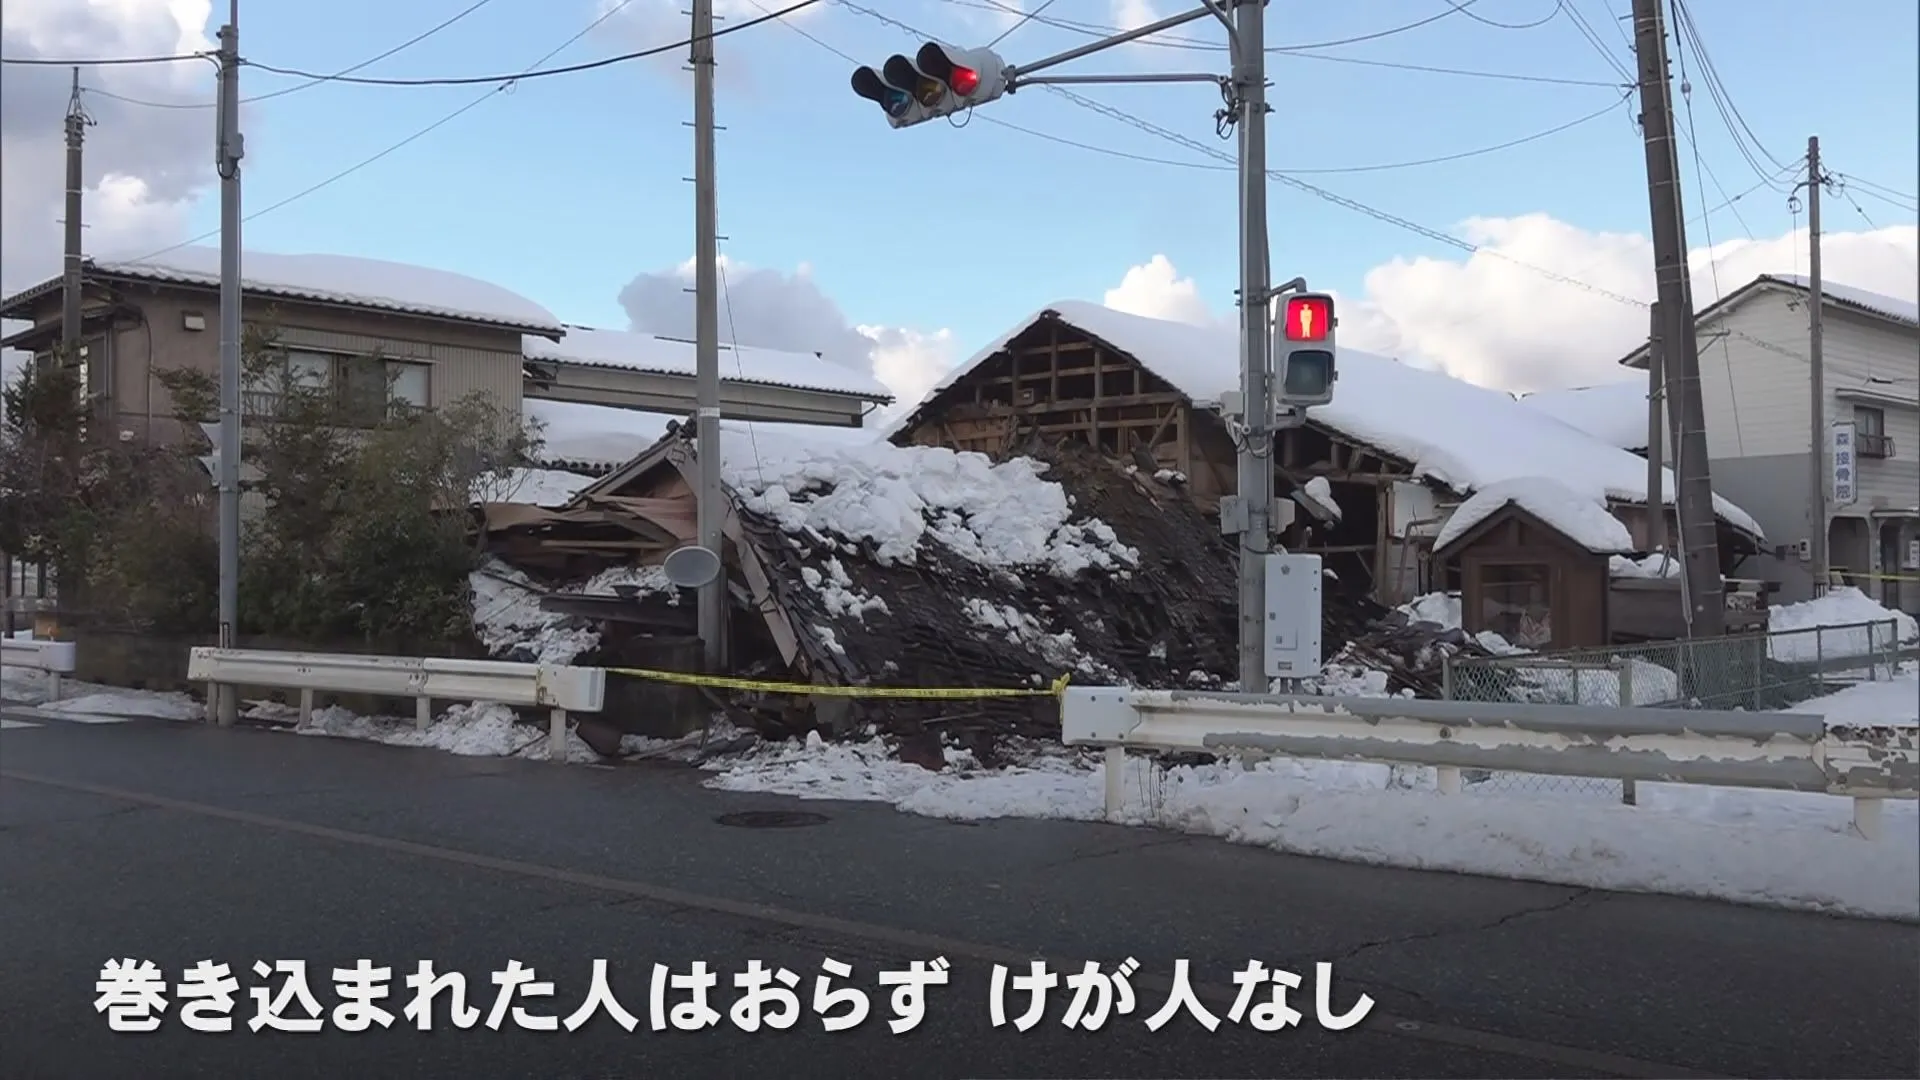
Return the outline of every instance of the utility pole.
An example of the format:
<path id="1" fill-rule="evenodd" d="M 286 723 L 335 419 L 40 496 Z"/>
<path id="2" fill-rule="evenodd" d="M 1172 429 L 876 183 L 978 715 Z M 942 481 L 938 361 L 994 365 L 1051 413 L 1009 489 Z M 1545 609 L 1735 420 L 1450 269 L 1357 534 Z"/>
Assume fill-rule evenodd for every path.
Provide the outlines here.
<path id="1" fill-rule="evenodd" d="M 1662 550 L 1667 543 L 1664 501 L 1664 380 L 1665 364 L 1662 325 L 1664 310 L 1658 302 L 1652 304 L 1648 346 L 1647 485 L 1647 534 L 1645 542 L 1649 551 Z"/>
<path id="2" fill-rule="evenodd" d="M 1808 139 L 1807 174 L 1809 225 L 1809 297 L 1810 423 L 1809 530 L 1814 598 L 1825 594 L 1830 578 L 1828 471 L 1828 435 L 1824 383 L 1823 332 L 1823 287 L 1821 245 L 1820 193 L 1825 180 L 1820 161 L 1818 136 Z"/>
<path id="3" fill-rule="evenodd" d="M 1239 589 L 1239 684 L 1241 694 L 1267 692 L 1265 660 L 1265 556 L 1272 551 L 1272 514 L 1275 484 L 1272 459 L 1274 402 L 1270 358 L 1270 258 L 1267 213 L 1266 119 L 1267 115 L 1264 33 L 1264 0 L 1244 0 L 1234 8 L 1232 91 L 1238 111 L 1240 211 L 1240 280 L 1242 389 L 1245 412 L 1245 441 L 1237 456 L 1237 492 L 1247 512 L 1238 561 Z"/>
<path id="4" fill-rule="evenodd" d="M 229 0 L 229 19 L 219 32 L 219 90 L 216 162 L 220 180 L 221 224 L 221 276 L 219 297 L 220 443 L 218 452 L 219 534 L 218 645 L 222 648 L 236 648 L 240 531 L 241 387 L 241 199 L 240 162 L 243 156 L 243 139 L 239 129 L 239 97 L 238 0 Z M 217 724 L 230 727 L 237 721 L 238 687 L 218 686 L 214 715 Z"/>
<path id="5" fill-rule="evenodd" d="M 1699 363 L 1673 123 L 1670 80 L 1662 0 L 1632 0 L 1636 51 L 1659 303 L 1664 315 L 1662 341 L 1667 369 L 1668 407 L 1676 412 L 1678 435 L 1673 448 L 1676 462 L 1676 495 L 1689 637 L 1717 637 L 1725 631 L 1725 608 L 1703 406 L 1699 386 Z"/>
<path id="6" fill-rule="evenodd" d="M 718 283 L 713 24 L 713 0 L 692 0 L 691 59 L 694 83 L 695 285 L 696 327 L 696 442 L 698 485 L 696 508 L 698 544 L 721 560 L 722 571 L 698 590 L 697 624 L 708 672 L 722 671 L 726 658 L 727 576 L 724 569 L 723 530 L 724 523 L 718 328 Z"/>
<path id="7" fill-rule="evenodd" d="M 63 355 L 61 363 L 74 364 L 80 363 L 83 332 L 82 312 L 83 214 L 83 147 L 85 127 L 91 122 L 85 112 L 80 89 L 80 69 L 72 68 L 72 90 L 65 122 L 66 177 L 65 182 L 63 294 L 61 337 Z M 90 393 L 93 387 L 82 383 L 81 393 Z"/>

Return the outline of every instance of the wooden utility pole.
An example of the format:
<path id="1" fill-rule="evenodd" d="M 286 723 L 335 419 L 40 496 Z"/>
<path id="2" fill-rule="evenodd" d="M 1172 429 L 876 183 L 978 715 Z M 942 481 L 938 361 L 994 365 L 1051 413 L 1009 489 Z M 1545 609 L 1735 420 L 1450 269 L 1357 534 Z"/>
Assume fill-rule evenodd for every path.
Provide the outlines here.
<path id="1" fill-rule="evenodd" d="M 1824 381 L 1823 319 L 1824 305 L 1821 247 L 1821 188 L 1825 180 L 1821 167 L 1818 137 L 1808 138 L 1806 187 L 1808 192 L 1809 239 L 1809 297 L 1810 421 L 1809 532 L 1814 598 L 1825 594 L 1831 577 L 1829 538 L 1830 502 L 1827 489 L 1830 479 L 1828 455 L 1829 436 Z"/>
<path id="2" fill-rule="evenodd" d="M 79 67 L 72 69 L 72 89 L 65 121 L 65 150 L 64 261 L 62 286 L 61 363 L 80 365 L 82 342 L 83 191 L 84 187 L 83 158 L 84 130 L 91 122 L 84 109 L 81 93 Z M 93 387 L 82 381 L 81 393 L 90 393 Z"/>
<path id="3" fill-rule="evenodd" d="M 1662 0 L 1632 0 L 1636 53 L 1659 304 L 1664 323 L 1660 337 L 1666 369 L 1667 407 L 1673 411 L 1678 431 L 1673 447 L 1679 532 L 1678 547 L 1682 557 L 1689 637 L 1714 637 L 1724 633 L 1725 609 L 1699 371 L 1698 354 L 1675 140 Z"/>
<path id="4" fill-rule="evenodd" d="M 1662 550 L 1667 544 L 1666 518 L 1664 507 L 1664 403 L 1665 397 L 1664 379 L 1665 367 L 1662 334 L 1663 307 L 1657 302 L 1652 305 L 1648 343 L 1648 410 L 1646 439 L 1647 473 L 1647 528 L 1644 543 L 1648 551 Z"/>

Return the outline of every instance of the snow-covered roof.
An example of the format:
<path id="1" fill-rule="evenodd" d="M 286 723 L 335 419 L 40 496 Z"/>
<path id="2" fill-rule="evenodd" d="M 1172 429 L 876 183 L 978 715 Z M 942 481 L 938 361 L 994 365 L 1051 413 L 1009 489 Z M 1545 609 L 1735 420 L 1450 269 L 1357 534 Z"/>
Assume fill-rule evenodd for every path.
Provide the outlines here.
<path id="1" fill-rule="evenodd" d="M 1823 296 L 1830 302 L 1853 307 L 1899 321 L 1920 326 L 1920 304 L 1844 284 L 1822 281 Z M 1762 276 L 1761 280 L 1769 280 L 1798 289 L 1811 291 L 1811 280 L 1808 276 L 1793 274 L 1771 274 Z"/>
<path id="2" fill-rule="evenodd" d="M 474 484 L 473 497 L 476 502 L 505 503 L 551 508 L 563 507 L 576 492 L 592 483 L 594 478 L 563 470 L 546 468 L 514 468 L 503 477 L 485 476 Z"/>
<path id="3" fill-rule="evenodd" d="M 1466 495 L 1504 480 L 1549 474 L 1591 501 L 1646 502 L 1646 460 L 1600 440 L 1504 393 L 1376 355 L 1341 347 L 1333 402 L 1309 410 L 1310 421 L 1408 463 L 1414 474 Z M 1051 311 L 1065 323 L 1125 353 L 1200 404 L 1212 403 L 1239 384 L 1237 329 L 1223 326 L 1204 327 L 1131 315 L 1086 301 L 1059 301 L 1027 317 L 949 373 L 923 402 L 950 387 Z M 1715 495 L 1715 511 L 1730 524 L 1759 538 L 1765 534 L 1756 521 L 1733 503 Z M 905 414 L 885 431 L 889 438 L 907 425 L 918 411 Z M 1663 501 L 1671 506 L 1676 488 L 1670 472 L 1663 485 Z"/>
<path id="4" fill-rule="evenodd" d="M 1612 446 L 1631 451 L 1647 449 L 1647 387 L 1644 379 L 1624 381 L 1597 386 L 1534 392 L 1523 396 L 1519 400 Z"/>
<path id="5" fill-rule="evenodd" d="M 677 417 L 617 408 L 528 398 L 523 400 L 522 411 L 525 418 L 542 422 L 544 446 L 539 456 L 545 461 L 618 467 L 658 441 L 666 433 L 666 425 Z"/>
<path id="6" fill-rule="evenodd" d="M 1552 478 L 1540 476 L 1520 476 L 1490 484 L 1474 493 L 1451 514 L 1434 540 L 1434 551 L 1442 551 L 1511 503 L 1562 533 L 1579 546 L 1597 554 L 1620 554 L 1634 552 L 1635 545 L 1628 530 L 1604 505 Z"/>
<path id="7" fill-rule="evenodd" d="M 540 456 L 545 461 L 612 467 L 623 466 L 664 439 L 669 423 L 687 419 L 681 416 L 567 402 L 525 399 L 522 414 L 544 422 L 544 447 Z M 872 429 L 722 420 L 722 468 L 738 463 L 748 465 L 771 456 L 786 457 L 815 446 L 859 445 L 876 441 L 879 433 Z"/>
<path id="8" fill-rule="evenodd" d="M 242 255 L 242 288 L 261 295 L 347 305 L 472 322 L 536 332 L 559 332 L 563 328 L 558 319 L 541 305 L 500 286 L 449 271 L 359 257 L 324 254 L 289 254 L 247 251 Z M 99 272 L 151 280 L 194 285 L 218 285 L 220 278 L 220 253 L 217 248 L 190 246 L 135 262 L 95 259 L 90 265 Z"/>
<path id="9" fill-rule="evenodd" d="M 564 337 L 558 342 L 530 335 L 523 341 L 526 358 L 672 375 L 695 375 L 696 349 L 693 341 L 661 337 L 646 333 L 566 326 Z M 846 394 L 891 403 L 892 393 L 872 375 L 829 362 L 813 354 L 722 344 L 720 359 L 722 380 Z"/>

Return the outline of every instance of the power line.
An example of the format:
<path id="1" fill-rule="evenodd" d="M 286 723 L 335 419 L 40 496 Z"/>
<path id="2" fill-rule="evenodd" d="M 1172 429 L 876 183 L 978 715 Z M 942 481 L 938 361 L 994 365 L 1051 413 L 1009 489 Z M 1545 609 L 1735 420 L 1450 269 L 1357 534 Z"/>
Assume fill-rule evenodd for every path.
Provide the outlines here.
<path id="1" fill-rule="evenodd" d="M 1293 51 L 1287 55 L 1292 59 L 1308 59 L 1428 73 L 1530 83 L 1605 88 L 1631 87 L 1634 80 L 1616 81 L 1568 78 L 1517 73 L 1494 72 L 1433 66 L 1401 62 Z"/>
<path id="2" fill-rule="evenodd" d="M 1856 188 L 1862 193 L 1910 213 L 1916 212 L 1916 207 L 1907 203 L 1920 202 L 1914 196 L 1905 194 L 1850 174 L 1833 173 L 1829 174 L 1847 187 Z"/>
<path id="3" fill-rule="evenodd" d="M 535 78 L 584 72 L 684 49 L 698 41 L 712 39 L 746 30 L 766 22 L 772 21 L 814 5 L 822 0 L 800 0 L 786 7 L 753 19 L 669 44 L 561 67 L 524 71 L 517 74 L 399 79 L 347 76 L 330 76 L 242 60 L 249 66 L 268 72 L 322 81 L 364 85 L 393 86 L 436 86 L 489 84 L 524 81 Z"/>
<path id="4" fill-rule="evenodd" d="M 1055 0 L 1046 0 L 1034 10 L 1023 15 L 999 35 L 989 42 L 985 47 L 991 49 L 998 45 L 1016 31 L 1041 14 L 1055 2 Z"/>
<path id="5" fill-rule="evenodd" d="M 290 196 L 245 216 L 242 221 L 251 221 L 313 194 L 379 161 L 492 99 L 495 95 L 512 87 L 515 82 L 514 77 L 507 77 L 486 93 L 382 150 Z M 528 70 L 534 70 L 566 50 L 627 7 L 633 0 L 621 0 L 579 31 L 529 65 Z M 215 229 L 143 256 L 132 261 L 143 262 L 219 235 L 219 230 Z"/>
<path id="6" fill-rule="evenodd" d="M 148 65 L 204 59 L 213 60 L 213 54 L 209 52 L 158 56 L 93 58 L 83 59 L 62 59 L 10 57 L 0 57 L 0 64 L 9 64 L 29 66 L 94 67 Z"/>
<path id="7" fill-rule="evenodd" d="M 1556 0 L 1553 9 L 1545 16 L 1531 23 L 1517 24 L 1504 23 L 1491 19 L 1468 10 L 1468 4 L 1456 2 L 1456 0 L 1444 0 L 1456 11 L 1479 23 L 1500 29 L 1519 30 L 1537 28 L 1557 17 L 1566 5 L 1566 0 Z"/>
<path id="8" fill-rule="evenodd" d="M 1701 200 L 1705 201 L 1705 177 L 1707 172 L 1698 142 L 1692 99 L 1686 64 L 1687 50 L 1676 40 L 1675 55 L 1679 63 L 1686 125 L 1686 138 L 1691 148 Z M 1729 338 L 1722 335 L 1719 342 L 1727 384 L 1738 453 L 1744 457 L 1744 430 L 1740 418 L 1740 409 L 1733 371 Z M 1702 223 L 1707 246 L 1709 270 L 1716 300 L 1724 295 L 1718 274 L 1719 258 L 1715 255 L 1711 221 L 1709 216 Z M 1676 183 L 1673 195 L 1677 204 L 1680 198 L 1680 186 Z M 1745 229 L 1744 220 L 1739 218 L 1736 210 L 1736 217 Z"/>
<path id="9" fill-rule="evenodd" d="M 1778 168 L 1784 168 L 1788 165 L 1770 153 L 1754 134 L 1728 93 L 1706 51 L 1697 27 L 1684 0 L 1673 0 L 1676 43 L 1685 42 L 1690 46 L 1709 94 L 1737 148 L 1757 176 L 1765 177 L 1772 175 L 1760 159 L 1764 158 Z M 1791 191 L 1790 187 L 1775 187 L 1784 194 Z"/>
<path id="10" fill-rule="evenodd" d="M 317 78 L 289 87 L 241 99 L 243 105 L 285 96 L 349 75 L 395 55 L 437 34 L 491 3 L 494 0 L 477 0 L 473 4 L 436 25 L 383 52 L 324 78 Z M 217 102 L 160 102 L 138 99 L 93 87 L 86 87 L 88 93 L 143 107 L 184 110 L 211 109 Z"/>
<path id="11" fill-rule="evenodd" d="M 1377 40 L 1419 28 L 1461 12 L 1479 0 L 1444 0 L 1451 6 L 1435 15 L 1389 29 L 1337 40 L 1290 46 L 1270 46 L 1265 51 L 1269 53 L 1287 53 L 1310 49 L 1328 48 Z M 1034 21 L 1066 31 L 1097 38 L 1124 32 L 1124 28 L 1107 24 L 1035 15 Z M 1227 51 L 1225 44 L 1171 34 L 1163 34 L 1135 40 L 1132 44 L 1201 51 Z M 1027 13 L 999 0 L 942 0 L 957 6 L 1021 15 Z M 885 17 L 842 0 L 833 0 L 851 10 L 877 17 Z M 912 30 L 917 36 L 931 37 L 918 30 Z"/>
<path id="12" fill-rule="evenodd" d="M 1569 22 L 1573 24 L 1577 31 L 1616 72 L 1629 83 L 1637 84 L 1638 80 L 1630 69 L 1619 60 L 1577 8 L 1570 6 L 1564 9 Z"/>

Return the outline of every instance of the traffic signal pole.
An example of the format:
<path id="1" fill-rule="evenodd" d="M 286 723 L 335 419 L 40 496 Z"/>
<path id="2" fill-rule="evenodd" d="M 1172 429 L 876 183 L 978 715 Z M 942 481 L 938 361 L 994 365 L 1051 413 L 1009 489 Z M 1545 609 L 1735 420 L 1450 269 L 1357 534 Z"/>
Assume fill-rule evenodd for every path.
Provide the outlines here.
<path id="1" fill-rule="evenodd" d="M 1333 378 L 1332 297 L 1314 293 L 1307 302 L 1328 316 L 1319 331 L 1305 330 L 1294 348 L 1320 351 L 1301 354 L 1318 357 L 1325 384 L 1276 395 L 1270 305 L 1278 292 L 1272 287 L 1268 244 L 1264 0 L 1202 0 L 1199 7 L 1025 64 L 1007 66 L 989 49 L 956 49 L 930 42 L 914 57 L 894 55 L 879 69 L 863 65 L 852 74 L 853 92 L 881 106 L 894 128 L 912 126 L 972 108 L 1027 85 L 1066 84 L 1212 82 L 1221 87 L 1238 134 L 1239 278 L 1241 386 L 1236 403 L 1221 402 L 1238 449 L 1238 495 L 1221 501 L 1222 533 L 1239 537 L 1238 576 L 1239 683 L 1243 693 L 1266 692 L 1266 558 L 1272 551 L 1276 520 L 1275 487 L 1271 456 L 1275 429 L 1304 424 L 1304 405 L 1328 401 Z M 1050 68 L 1210 16 L 1227 30 L 1232 65 L 1230 75 L 1183 73 L 1040 75 Z M 1281 291 L 1305 288 L 1296 278 Z"/>
<path id="2" fill-rule="evenodd" d="M 1263 0 L 1239 3 L 1234 10 L 1231 99 L 1238 112 L 1240 211 L 1241 380 L 1245 430 L 1237 455 L 1237 493 L 1246 518 L 1223 523 L 1241 527 L 1238 558 L 1239 686 L 1242 693 L 1265 693 L 1266 556 L 1273 550 L 1272 518 L 1275 489 L 1271 459 L 1275 402 L 1272 384 L 1270 306 L 1271 294 L 1267 206 L 1266 122 L 1267 116 Z"/>
<path id="3" fill-rule="evenodd" d="M 697 544 L 723 560 L 724 505 L 723 500 L 718 317 L 717 197 L 715 175 L 715 103 L 714 99 L 713 0 L 693 0 L 691 57 L 694 85 L 695 284 L 696 328 L 696 459 L 697 467 L 696 520 Z M 726 660 L 726 575 L 724 570 L 697 590 L 697 627 L 708 672 L 721 672 Z"/>

